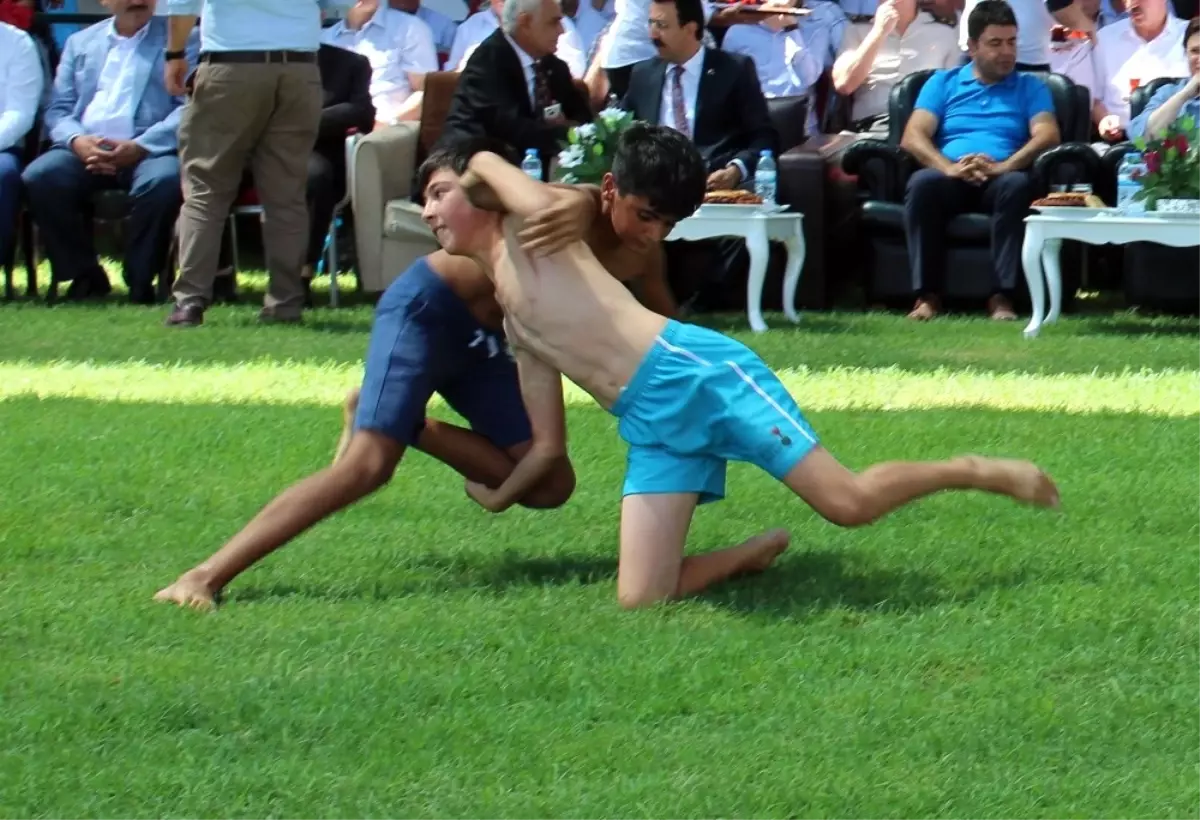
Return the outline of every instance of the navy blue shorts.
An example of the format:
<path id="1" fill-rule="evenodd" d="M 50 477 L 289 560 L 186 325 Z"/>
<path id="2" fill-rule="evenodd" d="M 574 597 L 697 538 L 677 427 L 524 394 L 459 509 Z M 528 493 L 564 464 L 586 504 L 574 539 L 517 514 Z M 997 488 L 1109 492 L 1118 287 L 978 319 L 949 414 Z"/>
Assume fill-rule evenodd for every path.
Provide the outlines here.
<path id="1" fill-rule="evenodd" d="M 414 263 L 390 285 L 378 303 L 372 329 L 354 429 L 378 431 L 407 446 L 414 444 L 423 428 L 427 404 L 435 391 L 478 432 L 498 447 L 505 448 L 528 441 L 533 433 L 520 394 L 517 372 L 502 331 L 484 328 L 461 300 L 422 258 Z"/>

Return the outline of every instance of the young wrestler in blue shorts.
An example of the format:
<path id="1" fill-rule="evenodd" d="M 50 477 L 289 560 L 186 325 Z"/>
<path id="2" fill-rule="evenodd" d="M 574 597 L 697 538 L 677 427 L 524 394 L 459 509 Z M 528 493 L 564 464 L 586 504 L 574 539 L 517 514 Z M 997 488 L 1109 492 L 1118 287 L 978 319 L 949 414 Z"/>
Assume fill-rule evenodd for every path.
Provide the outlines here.
<path id="1" fill-rule="evenodd" d="M 312 525 L 386 484 L 407 448 L 412 446 L 448 464 L 477 486 L 498 488 L 513 471 L 515 464 L 532 451 L 547 466 L 536 481 L 523 486 L 519 493 L 491 493 L 487 508 L 498 512 L 515 503 L 537 508 L 560 507 L 572 494 L 575 481 L 560 431 L 548 448 L 532 437 L 529 419 L 523 406 L 516 367 L 508 351 L 491 281 L 473 261 L 439 251 L 414 263 L 390 285 L 377 306 L 362 386 L 347 398 L 345 429 L 333 465 L 287 489 L 214 555 L 157 594 L 156 599 L 197 607 L 211 607 L 216 594 L 241 572 Z M 661 250 L 662 227 L 636 196 L 618 195 L 611 181 L 600 189 L 561 187 L 558 207 L 531 221 L 521 235 L 527 247 L 583 237 L 614 273 L 648 308 L 668 315 L 676 310 L 665 280 Z M 435 392 L 470 423 L 470 430 L 425 417 L 427 403 Z M 418 177 L 454 160 L 444 154 L 432 155 Z M 480 140 L 477 145 L 497 151 L 495 141 Z"/>
<path id="2" fill-rule="evenodd" d="M 1031 462 L 966 456 L 939 462 L 884 463 L 856 473 L 839 464 L 821 445 L 791 396 L 770 369 L 743 344 L 710 330 L 677 322 L 646 310 L 603 270 L 588 247 L 580 242 L 552 246 L 543 254 L 528 254 L 518 239 L 525 219 L 555 205 L 563 194 L 530 178 L 500 156 L 472 151 L 468 144 L 461 157 L 427 178 L 424 217 L 448 252 L 470 256 L 494 279 L 506 333 L 515 355 L 534 440 L 548 442 L 563 429 L 562 374 L 581 387 L 618 418 L 619 432 L 629 446 L 620 531 L 618 601 L 632 607 L 694 593 L 737 572 L 763 570 L 787 547 L 787 531 L 771 530 L 732 548 L 684 558 L 685 539 L 696 505 L 723 497 L 726 465 L 731 459 L 756 464 L 782 482 L 827 520 L 842 526 L 865 525 L 918 498 L 946 489 L 979 489 L 1040 506 L 1058 506 L 1058 492 L 1050 478 Z M 690 215 L 701 202 L 705 186 L 704 163 L 689 140 L 671 129 L 637 125 L 622 134 L 612 166 L 619 189 L 623 178 L 636 181 L 652 210 L 676 219 Z M 497 491 L 474 484 L 469 492 L 487 507 L 493 498 L 533 487 L 554 465 L 534 447 Z"/>

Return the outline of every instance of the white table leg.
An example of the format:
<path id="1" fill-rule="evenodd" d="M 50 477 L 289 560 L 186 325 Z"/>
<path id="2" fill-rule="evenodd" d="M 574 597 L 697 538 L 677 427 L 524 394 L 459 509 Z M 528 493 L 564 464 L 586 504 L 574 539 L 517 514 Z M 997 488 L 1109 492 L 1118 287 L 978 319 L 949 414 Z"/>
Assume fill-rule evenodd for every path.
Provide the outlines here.
<path id="1" fill-rule="evenodd" d="M 786 317 L 793 322 L 799 322 L 800 318 L 795 306 L 795 298 L 800 280 L 806 253 L 806 245 L 802 225 L 798 223 L 794 232 L 785 242 L 787 253 L 787 263 L 784 274 L 783 283 L 783 309 Z"/>
<path id="2" fill-rule="evenodd" d="M 1060 317 L 1062 297 L 1062 282 L 1060 260 L 1060 253 L 1063 241 L 1062 239 L 1053 238 L 1045 240 L 1041 256 L 1046 283 L 1049 293 L 1049 310 L 1044 320 L 1045 324 L 1054 322 Z"/>
<path id="3" fill-rule="evenodd" d="M 1037 335 L 1044 318 L 1046 297 L 1042 261 L 1042 250 L 1045 243 L 1043 228 L 1040 224 L 1027 223 L 1022 249 L 1022 262 L 1032 304 L 1032 317 L 1023 332 L 1028 339 Z"/>
<path id="4" fill-rule="evenodd" d="M 749 324 L 755 332 L 765 332 L 768 328 L 762 316 L 762 296 L 769 257 L 769 245 L 765 221 L 755 219 L 752 225 L 747 226 L 745 237 L 749 256 L 749 274 L 747 282 L 747 307 Z"/>

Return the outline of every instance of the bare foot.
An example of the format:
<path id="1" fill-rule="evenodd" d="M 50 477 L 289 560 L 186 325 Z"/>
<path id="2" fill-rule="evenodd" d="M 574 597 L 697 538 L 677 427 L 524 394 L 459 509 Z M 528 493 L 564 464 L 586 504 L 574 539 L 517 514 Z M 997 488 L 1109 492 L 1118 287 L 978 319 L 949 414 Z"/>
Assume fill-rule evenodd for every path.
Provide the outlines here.
<path id="1" fill-rule="evenodd" d="M 993 297 L 989 300 L 988 307 L 990 318 L 997 321 L 1011 321 L 1017 318 L 1011 303 L 1007 298 L 998 295 Z"/>
<path id="2" fill-rule="evenodd" d="M 216 605 L 214 593 L 200 575 L 193 570 L 183 575 L 174 583 L 155 594 L 154 600 L 164 602 L 172 602 L 182 606 L 195 609 L 208 610 L 215 609 Z"/>
<path id="3" fill-rule="evenodd" d="M 785 529 L 774 529 L 766 532 L 747 540 L 744 545 L 751 553 L 742 566 L 741 573 L 757 573 L 765 571 L 788 547 L 790 539 L 790 533 Z"/>
<path id="4" fill-rule="evenodd" d="M 908 315 L 909 319 L 920 321 L 927 321 L 935 318 L 938 314 L 938 310 L 936 304 L 929 300 L 923 299 L 919 299 Z"/>
<path id="5" fill-rule="evenodd" d="M 983 488 L 1009 496 L 1018 501 L 1042 507 L 1057 508 L 1061 506 L 1059 491 L 1051 478 L 1033 463 L 1025 460 L 973 457 L 968 457 L 977 471 Z"/>

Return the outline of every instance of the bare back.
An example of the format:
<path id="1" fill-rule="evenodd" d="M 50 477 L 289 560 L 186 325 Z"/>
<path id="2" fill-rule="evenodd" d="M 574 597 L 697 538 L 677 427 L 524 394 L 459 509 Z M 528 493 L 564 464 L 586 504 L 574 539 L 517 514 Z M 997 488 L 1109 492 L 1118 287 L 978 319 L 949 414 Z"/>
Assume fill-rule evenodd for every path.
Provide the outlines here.
<path id="1" fill-rule="evenodd" d="M 505 313 L 505 328 L 511 342 L 525 348 L 583 388 L 607 409 L 612 406 L 667 323 L 667 319 L 643 307 L 624 285 L 601 265 L 589 247 L 581 240 L 550 256 L 531 258 L 522 250 L 516 235 L 523 220 L 511 214 L 503 220 L 502 235 L 492 252 L 490 269 L 499 302 Z"/>

